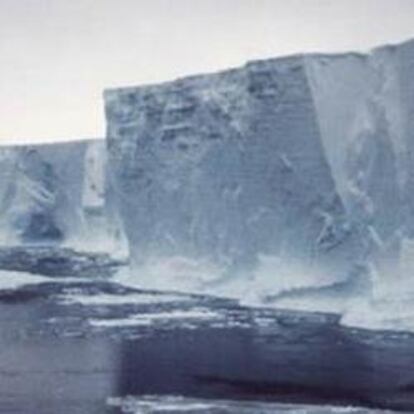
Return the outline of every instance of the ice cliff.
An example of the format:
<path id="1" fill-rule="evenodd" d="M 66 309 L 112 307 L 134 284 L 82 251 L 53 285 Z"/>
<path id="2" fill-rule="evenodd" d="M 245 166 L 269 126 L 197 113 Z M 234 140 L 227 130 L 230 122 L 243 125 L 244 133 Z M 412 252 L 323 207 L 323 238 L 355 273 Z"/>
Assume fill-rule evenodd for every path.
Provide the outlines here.
<path id="1" fill-rule="evenodd" d="M 413 274 L 414 268 L 413 218 L 414 138 L 414 82 L 412 76 L 414 65 L 414 40 L 400 45 L 381 47 L 366 55 L 351 54 L 332 56 L 310 56 L 306 58 L 308 76 L 315 102 L 325 154 L 333 172 L 336 186 L 347 212 L 347 217 L 359 226 L 365 234 L 364 238 L 368 248 L 367 262 L 372 265 L 372 289 L 369 295 L 344 315 L 347 323 L 368 326 L 395 328 L 396 320 L 404 328 L 414 328 L 414 313 L 410 308 L 410 299 L 414 292 Z"/>
<path id="2" fill-rule="evenodd" d="M 73 142 L 51 144 L 22 146 L 0 146 L 0 238 L 4 245 L 37 244 L 46 244 L 53 245 L 60 244 L 85 247 L 108 239 L 108 215 L 105 199 L 105 179 L 106 145 L 104 140 L 86 140 Z"/>
<path id="3" fill-rule="evenodd" d="M 133 262 L 138 267 L 153 263 L 178 262 L 178 277 L 183 279 L 183 263 L 191 263 L 189 273 L 195 273 L 200 264 L 218 277 L 203 286 L 221 285 L 235 278 L 250 278 L 256 269 L 275 264 L 269 275 L 274 283 L 273 294 L 278 292 L 277 270 L 282 274 L 284 286 L 280 290 L 300 289 L 305 285 L 328 285 L 342 281 L 359 271 L 354 264 L 362 249 L 355 232 L 348 223 L 344 204 L 336 187 L 332 170 L 325 153 L 312 92 L 308 79 L 306 61 L 302 56 L 254 62 L 242 68 L 211 75 L 198 76 L 160 85 L 109 91 L 105 95 L 108 124 L 109 167 L 114 184 L 117 200 L 128 238 Z"/>
<path id="4" fill-rule="evenodd" d="M 10 238 L 29 242 L 43 240 L 60 241 L 79 231 L 79 227 L 81 219 L 81 209 L 82 188 L 80 184 L 83 180 L 84 168 L 83 161 L 86 143 L 82 142 L 61 144 L 6 147 L 0 147 L 1 182 L 0 186 L 1 196 L 0 204 L 3 236 L 6 240 Z"/>
<path id="5" fill-rule="evenodd" d="M 367 54 L 349 53 L 332 55 L 310 54 L 251 62 L 242 67 L 212 74 L 194 76 L 160 84 L 109 90 L 105 92 L 107 139 L 48 145 L 0 147 L 0 237 L 4 244 L 49 244 L 124 253 L 126 245 L 130 253 L 132 276 L 143 287 L 183 290 L 236 296 L 248 302 L 284 307 L 341 312 L 344 323 L 371 327 L 414 328 L 414 314 L 409 303 L 414 294 L 412 278 L 414 263 L 414 91 L 414 41 L 378 48 Z"/>
<path id="6" fill-rule="evenodd" d="M 410 286 L 413 229 L 414 82 L 412 76 L 414 65 L 414 41 L 376 49 L 368 54 L 351 53 L 336 55 L 312 54 L 252 62 L 240 68 L 213 74 L 190 77 L 162 84 L 107 90 L 105 94 L 109 154 L 108 171 L 114 191 L 110 195 L 125 228 L 134 267 L 142 278 L 156 264 L 157 271 L 145 283 L 160 279 L 171 287 L 219 291 L 226 284 L 227 292 L 252 293 L 266 302 L 274 301 L 282 306 L 314 306 L 315 302 L 346 312 L 349 298 L 375 301 L 395 283 L 402 283 L 402 291 Z"/>

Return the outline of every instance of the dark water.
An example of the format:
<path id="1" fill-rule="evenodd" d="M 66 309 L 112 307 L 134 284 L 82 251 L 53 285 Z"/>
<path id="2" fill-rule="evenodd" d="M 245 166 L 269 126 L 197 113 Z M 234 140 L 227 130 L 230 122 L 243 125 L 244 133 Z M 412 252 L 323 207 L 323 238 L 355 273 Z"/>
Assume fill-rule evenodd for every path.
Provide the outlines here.
<path id="1" fill-rule="evenodd" d="M 232 301 L 191 296 L 147 294 L 106 282 L 86 283 L 46 283 L 0 292 L 0 413 L 85 413 L 89 414 L 121 412 L 121 408 L 109 405 L 107 400 L 112 397 L 155 395 L 177 395 L 191 398 L 253 402 L 257 401 L 358 406 L 414 412 L 414 337 L 406 334 L 364 332 L 341 327 L 335 316 L 242 308 Z M 249 405 L 247 411 L 236 408 L 234 412 L 268 412 Z M 130 412 L 156 412 L 138 409 Z M 213 412 L 231 412 L 221 409 Z"/>

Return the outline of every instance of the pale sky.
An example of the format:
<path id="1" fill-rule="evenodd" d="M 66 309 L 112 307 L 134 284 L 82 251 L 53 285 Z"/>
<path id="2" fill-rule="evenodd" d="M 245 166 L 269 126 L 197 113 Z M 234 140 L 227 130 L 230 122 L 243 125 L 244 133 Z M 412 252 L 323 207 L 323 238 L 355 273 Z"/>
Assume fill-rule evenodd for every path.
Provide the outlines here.
<path id="1" fill-rule="evenodd" d="M 270 57 L 305 51 L 329 51 L 364 50 L 383 43 L 394 43 L 414 37 L 414 0 L 0 0 L 0 143 L 63 140 L 105 136 L 102 91 L 108 87 L 135 85 L 163 81 L 190 74 L 213 71 L 239 65 L 250 59 Z"/>

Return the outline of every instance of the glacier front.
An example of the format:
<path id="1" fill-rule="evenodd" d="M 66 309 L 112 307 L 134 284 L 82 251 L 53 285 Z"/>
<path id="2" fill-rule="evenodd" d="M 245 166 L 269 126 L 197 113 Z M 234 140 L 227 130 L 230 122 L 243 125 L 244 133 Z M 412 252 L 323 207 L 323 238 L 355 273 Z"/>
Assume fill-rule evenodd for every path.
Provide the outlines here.
<path id="1" fill-rule="evenodd" d="M 2 170 L 0 188 L 1 228 L 3 242 L 30 242 L 43 241 L 58 242 L 79 232 L 82 218 L 81 206 L 82 202 L 82 187 L 84 171 L 83 159 L 86 148 L 86 142 L 62 143 L 61 144 L 0 147 L 0 164 Z"/>
<path id="2" fill-rule="evenodd" d="M 334 171 L 336 186 L 347 211 L 347 215 L 364 231 L 369 254 L 366 261 L 372 265 L 372 287 L 370 295 L 354 302 L 345 313 L 344 320 L 347 324 L 378 328 L 397 329 L 414 329 L 414 313 L 409 302 L 414 293 L 413 273 L 414 269 L 413 216 L 414 199 L 413 195 L 414 161 L 413 157 L 414 133 L 413 125 L 414 105 L 414 84 L 411 73 L 414 67 L 414 40 L 399 45 L 381 47 L 366 55 L 353 54 L 330 56 L 325 55 L 311 56 L 307 58 L 308 75 L 318 113 L 321 136 L 328 161 Z"/>
<path id="3" fill-rule="evenodd" d="M 411 75 L 414 64 L 414 44 L 412 40 L 401 45 L 378 48 L 367 54 L 350 53 L 333 55 L 308 54 L 251 62 L 240 68 L 212 74 L 195 76 L 155 85 L 107 90 L 105 94 L 108 140 L 108 173 L 112 190 L 108 195 L 125 228 L 134 273 L 143 285 L 229 294 L 268 304 L 343 312 L 345 320 L 352 320 L 355 309 L 383 307 L 385 295 L 392 303 L 412 293 L 413 219 L 414 82 Z"/>
<path id="4" fill-rule="evenodd" d="M 365 255 L 356 232 L 347 218 L 345 208 L 336 187 L 331 168 L 324 152 L 316 109 L 308 79 L 306 63 L 301 55 L 286 58 L 253 62 L 242 68 L 211 75 L 198 76 L 160 85 L 109 91 L 105 94 L 108 123 L 109 173 L 114 183 L 116 202 L 119 208 L 129 242 L 133 267 L 148 269 L 148 264 L 172 263 L 158 270 L 175 286 L 195 286 L 199 289 L 213 291 L 241 279 L 250 280 L 257 270 L 274 261 L 276 267 L 266 274 L 273 280 L 273 293 L 310 286 L 343 283 L 348 277 L 357 278 L 361 268 L 355 258 Z M 196 273 L 205 268 L 211 277 L 201 283 Z M 284 273 L 283 287 L 278 281 L 277 272 Z"/>
<path id="5" fill-rule="evenodd" d="M 0 165 L 2 173 L 0 177 L 0 241 L 2 246 L 36 245 L 67 246 L 91 250 L 103 245 L 101 250 L 113 250 L 113 246 L 118 245 L 122 237 L 118 235 L 119 229 L 116 225 L 116 213 L 106 202 L 107 183 L 106 178 L 106 142 L 102 138 L 50 144 L 4 146 L 0 147 Z"/>

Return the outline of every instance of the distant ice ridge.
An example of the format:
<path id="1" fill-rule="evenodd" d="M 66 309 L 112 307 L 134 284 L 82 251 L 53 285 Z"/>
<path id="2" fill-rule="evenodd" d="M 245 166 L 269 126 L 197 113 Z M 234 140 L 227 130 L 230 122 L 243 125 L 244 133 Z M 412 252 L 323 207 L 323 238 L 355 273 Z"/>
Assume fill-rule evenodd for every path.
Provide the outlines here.
<path id="1" fill-rule="evenodd" d="M 83 157 L 87 144 L 83 142 L 65 143 L 57 145 L 44 145 L 0 147 L 0 166 L 2 171 L 0 181 L 0 213 L 2 239 L 6 243 L 32 242 L 41 241 L 58 242 L 79 232 L 82 218 L 81 205 L 82 189 L 81 184 L 84 172 Z"/>
<path id="2" fill-rule="evenodd" d="M 0 178 L 0 245 L 39 244 L 59 244 L 84 250 L 100 250 L 109 251 L 120 250 L 122 235 L 115 230 L 116 215 L 106 202 L 106 142 L 102 140 L 84 140 L 73 142 L 47 144 L 6 146 L 0 147 L 0 167 L 2 171 Z"/>
<path id="3" fill-rule="evenodd" d="M 414 197 L 414 80 L 414 41 L 408 43 L 376 49 L 371 54 L 303 55 L 250 63 L 243 67 L 215 74 L 196 76 L 158 85 L 109 90 L 105 93 L 108 139 L 108 170 L 113 190 L 109 195 L 123 224 L 131 254 L 132 274 L 140 284 L 237 296 L 250 303 L 344 313 L 344 323 L 377 328 L 398 327 L 389 314 L 402 315 L 396 303 L 411 289 Z M 409 307 L 402 318 L 407 321 L 414 310 Z M 402 329 L 411 328 L 410 324 L 402 323 Z M 358 317 L 363 308 L 366 316 Z"/>

